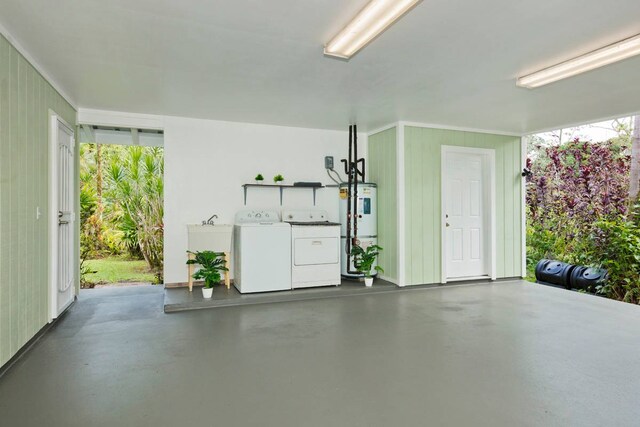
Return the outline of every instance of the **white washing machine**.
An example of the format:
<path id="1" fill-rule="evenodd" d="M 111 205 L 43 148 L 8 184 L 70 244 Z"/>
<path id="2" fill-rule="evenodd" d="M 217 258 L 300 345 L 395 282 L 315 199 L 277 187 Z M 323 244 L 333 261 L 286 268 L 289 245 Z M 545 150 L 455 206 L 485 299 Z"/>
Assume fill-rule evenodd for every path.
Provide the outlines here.
<path id="1" fill-rule="evenodd" d="M 291 226 L 285 222 L 281 222 L 277 211 L 269 210 L 241 210 L 235 215 L 234 238 L 234 285 L 240 293 L 251 293 L 288 290 L 292 289 L 291 276 Z"/>
<path id="2" fill-rule="evenodd" d="M 341 284 L 340 267 L 340 224 L 328 221 L 328 214 L 325 210 L 313 209 L 306 210 L 284 210 L 283 215 L 283 220 L 291 224 L 291 262 L 292 288 L 303 288 L 323 286 L 335 286 Z"/>

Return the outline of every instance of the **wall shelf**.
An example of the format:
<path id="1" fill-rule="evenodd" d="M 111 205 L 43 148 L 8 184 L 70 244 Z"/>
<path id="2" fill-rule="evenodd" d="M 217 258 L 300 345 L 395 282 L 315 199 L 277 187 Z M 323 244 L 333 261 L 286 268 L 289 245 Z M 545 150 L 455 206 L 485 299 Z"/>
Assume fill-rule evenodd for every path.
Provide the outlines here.
<path id="1" fill-rule="evenodd" d="M 303 186 L 271 184 L 243 184 L 244 198 L 244 205 L 248 204 L 247 203 L 247 196 L 248 188 L 278 188 L 280 196 L 280 207 L 283 203 L 283 193 L 285 189 L 298 189 L 302 190 L 307 189 L 311 189 L 313 193 L 313 201 L 314 207 L 316 204 L 316 193 L 317 189 L 324 188 L 324 185 L 310 186 Z"/>

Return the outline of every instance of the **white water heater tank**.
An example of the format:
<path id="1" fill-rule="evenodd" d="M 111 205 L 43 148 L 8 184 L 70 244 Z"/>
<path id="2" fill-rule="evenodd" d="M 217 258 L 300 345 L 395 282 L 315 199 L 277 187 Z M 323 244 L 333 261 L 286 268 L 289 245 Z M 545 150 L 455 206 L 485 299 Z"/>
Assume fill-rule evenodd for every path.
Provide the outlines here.
<path id="1" fill-rule="evenodd" d="M 377 185 L 373 183 L 358 183 L 357 196 L 358 200 L 356 213 L 352 212 L 352 215 L 357 215 L 357 237 L 361 242 L 361 246 L 365 247 L 373 244 L 377 244 Z M 346 182 L 339 186 L 340 204 L 341 244 L 341 266 L 342 276 L 356 278 L 363 276 L 359 274 L 349 273 L 349 269 L 353 270 L 353 264 L 349 268 L 346 248 L 347 238 L 347 205 L 349 201 L 353 210 L 353 195 L 349 196 L 349 186 Z M 351 224 L 351 235 L 353 238 L 354 230 L 354 222 L 352 219 Z"/>

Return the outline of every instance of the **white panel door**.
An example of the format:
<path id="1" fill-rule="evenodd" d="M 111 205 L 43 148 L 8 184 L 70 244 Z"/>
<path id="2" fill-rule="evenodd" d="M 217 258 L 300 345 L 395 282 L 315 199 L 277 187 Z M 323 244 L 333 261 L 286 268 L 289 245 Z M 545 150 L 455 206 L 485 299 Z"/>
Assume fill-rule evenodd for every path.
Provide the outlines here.
<path id="1" fill-rule="evenodd" d="M 52 318 L 58 317 L 71 303 L 75 296 L 75 290 L 74 233 L 76 216 L 74 210 L 75 199 L 74 184 L 74 140 L 73 131 L 56 119 L 54 127 L 55 137 L 55 161 L 56 169 L 53 174 L 55 181 L 54 209 L 53 214 L 57 217 L 54 223 L 57 228 L 57 241 L 54 246 L 56 255 L 54 258 L 55 266 L 53 270 L 52 309 Z"/>
<path id="2" fill-rule="evenodd" d="M 485 182 L 484 159 L 482 154 L 449 152 L 445 154 L 444 171 L 443 176 L 445 180 L 444 191 L 445 208 L 446 268 L 446 277 L 454 279 L 459 278 L 484 276 L 489 274 L 486 259 L 486 231 Z"/>

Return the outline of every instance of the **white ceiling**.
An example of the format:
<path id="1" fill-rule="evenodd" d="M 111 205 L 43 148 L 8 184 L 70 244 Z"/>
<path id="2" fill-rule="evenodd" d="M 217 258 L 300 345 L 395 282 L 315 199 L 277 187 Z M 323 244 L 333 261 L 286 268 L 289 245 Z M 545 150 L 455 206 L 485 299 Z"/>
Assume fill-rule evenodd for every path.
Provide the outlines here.
<path id="1" fill-rule="evenodd" d="M 517 133 L 524 133 L 640 112 L 640 57 L 635 58 L 533 91 L 515 87 L 516 77 L 640 33 L 640 1 L 552 0 L 426 0 L 348 62 L 323 57 L 322 47 L 368 0 L 28 0 L 0 0 L 0 22 L 79 107 L 342 130 L 349 122 L 357 121 L 361 130 L 369 130 L 399 120 Z"/>

